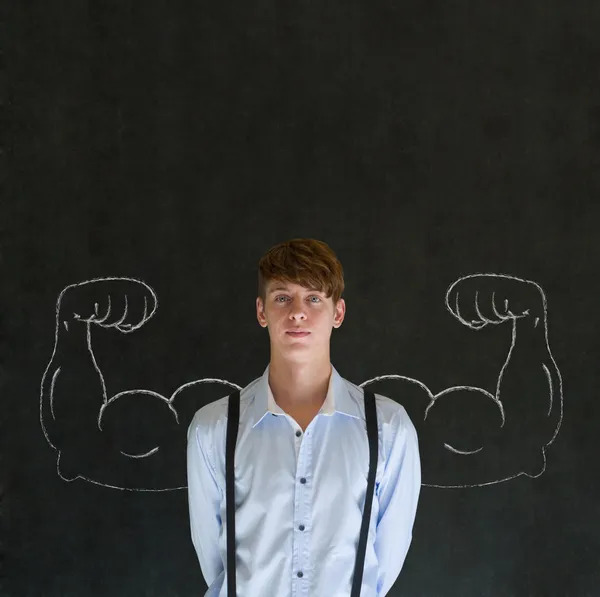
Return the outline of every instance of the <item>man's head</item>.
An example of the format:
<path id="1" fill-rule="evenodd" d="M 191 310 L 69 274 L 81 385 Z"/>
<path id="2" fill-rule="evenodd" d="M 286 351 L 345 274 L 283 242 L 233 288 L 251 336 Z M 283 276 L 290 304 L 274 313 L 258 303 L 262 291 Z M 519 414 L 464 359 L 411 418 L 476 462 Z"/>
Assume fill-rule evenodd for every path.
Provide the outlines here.
<path id="1" fill-rule="evenodd" d="M 329 346 L 332 329 L 340 327 L 345 315 L 345 301 L 341 297 L 344 289 L 343 268 L 335 254 L 326 243 L 312 239 L 293 239 L 272 247 L 259 261 L 258 276 L 257 318 L 261 327 L 268 327 L 272 352 L 276 351 L 286 359 L 306 361 L 321 357 L 329 358 Z M 289 332 L 294 329 L 302 329 L 310 332 L 306 337 L 293 336 Z"/>

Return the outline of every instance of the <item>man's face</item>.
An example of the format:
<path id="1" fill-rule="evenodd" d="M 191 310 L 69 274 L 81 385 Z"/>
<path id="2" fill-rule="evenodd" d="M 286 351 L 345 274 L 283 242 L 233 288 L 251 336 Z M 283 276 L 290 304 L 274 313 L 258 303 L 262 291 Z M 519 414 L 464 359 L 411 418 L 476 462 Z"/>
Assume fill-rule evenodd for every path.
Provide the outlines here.
<path id="1" fill-rule="evenodd" d="M 291 355 L 310 351 L 314 355 L 315 351 L 328 350 L 332 328 L 341 326 L 345 313 L 345 302 L 341 298 L 335 306 L 331 297 L 327 298 L 324 292 L 310 289 L 293 283 L 270 280 L 267 285 L 264 305 L 261 298 L 257 297 L 257 317 L 261 327 L 268 327 L 272 347 L 285 354 Z M 290 330 L 299 329 L 311 332 L 302 337 L 291 335 Z"/>

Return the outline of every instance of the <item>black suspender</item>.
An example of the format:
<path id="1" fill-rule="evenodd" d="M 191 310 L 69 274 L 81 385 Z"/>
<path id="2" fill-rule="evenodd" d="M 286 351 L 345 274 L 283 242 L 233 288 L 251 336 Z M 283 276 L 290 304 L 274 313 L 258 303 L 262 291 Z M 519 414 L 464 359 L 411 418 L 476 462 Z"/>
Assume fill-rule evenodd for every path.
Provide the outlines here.
<path id="1" fill-rule="evenodd" d="M 229 396 L 228 405 L 228 418 L 226 436 L 226 496 L 227 550 L 227 595 L 230 597 L 236 597 L 236 576 L 235 547 L 235 490 L 234 463 L 235 449 L 238 432 L 240 397 L 240 391 L 238 390 Z"/>
<path id="2" fill-rule="evenodd" d="M 240 392 L 239 389 L 229 396 L 228 407 L 228 418 L 226 436 L 226 502 L 227 546 L 227 593 L 229 597 L 236 597 L 235 500 L 234 458 L 238 432 L 239 420 Z M 378 434 L 375 396 L 371 391 L 364 391 L 366 425 L 369 445 L 369 467 L 367 483 L 367 489 L 361 527 L 355 562 L 351 597 L 359 597 L 362 581 L 366 548 L 374 491 L 378 454 Z"/>
<path id="3" fill-rule="evenodd" d="M 352 588 L 351 597 L 359 597 L 362 581 L 365 556 L 374 489 L 378 456 L 378 438 L 377 419 L 375 397 L 373 393 L 365 390 L 364 394 L 366 423 L 369 446 L 369 467 L 365 502 L 358 546 L 356 556 L 354 574 Z"/>

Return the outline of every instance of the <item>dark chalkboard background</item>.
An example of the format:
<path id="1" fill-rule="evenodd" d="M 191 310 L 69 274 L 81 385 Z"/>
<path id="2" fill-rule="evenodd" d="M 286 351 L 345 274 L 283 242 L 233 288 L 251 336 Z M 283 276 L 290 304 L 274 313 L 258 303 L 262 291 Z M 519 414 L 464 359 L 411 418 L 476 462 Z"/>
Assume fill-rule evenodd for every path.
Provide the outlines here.
<path id="1" fill-rule="evenodd" d="M 130 477 L 110 448 L 131 434 L 180 433 L 162 467 L 182 471 L 184 420 L 177 426 L 162 409 L 145 411 L 133 399 L 105 430 L 108 443 L 103 446 L 76 400 L 55 402 L 62 424 L 64 480 L 57 473 L 57 453 L 46 440 L 40 419 L 40 387 L 54 349 L 56 300 L 66 286 L 97 278 L 130 277 L 148 283 L 160 301 L 154 317 L 133 334 L 96 328 L 93 347 L 110 395 L 143 388 L 168 397 L 183 383 L 214 377 L 243 387 L 262 373 L 269 359 L 267 334 L 255 319 L 257 259 L 273 244 L 297 236 L 323 239 L 337 252 L 346 272 L 347 321 L 332 337 L 332 361 L 341 374 L 358 385 L 379 375 L 403 375 L 419 380 L 436 393 L 453 386 L 473 386 L 493 392 L 510 343 L 510 322 L 474 332 L 455 320 L 444 305 L 447 288 L 460 277 L 480 272 L 505 274 L 538 283 L 547 297 L 548 342 L 564 383 L 564 418 L 541 475 L 462 489 L 423 487 L 411 550 L 391 595 L 417 597 L 594 596 L 600 591 L 600 474 L 598 470 L 598 310 L 600 151 L 600 10 L 598 2 L 387 1 L 151 2 L 20 2 L 13 7 L 8 28 L 11 126 L 7 148 L 12 181 L 2 199 L 2 394 L 7 471 L 2 506 L 6 571 L 3 594 L 12 597 L 198 597 L 206 589 L 190 539 L 186 491 L 126 491 L 83 480 L 76 475 Z M 229 393 L 222 383 L 198 385 L 187 409 Z M 162 478 L 151 467 L 131 483 L 160 489 Z M 510 401 L 525 408 L 545 395 L 534 388 Z M 85 341 L 68 358 L 84 371 Z M 387 385 L 388 395 L 403 402 L 402 386 Z M 456 409 L 448 415 L 448 426 L 465 421 Z M 441 464 L 428 455 L 427 468 Z"/>

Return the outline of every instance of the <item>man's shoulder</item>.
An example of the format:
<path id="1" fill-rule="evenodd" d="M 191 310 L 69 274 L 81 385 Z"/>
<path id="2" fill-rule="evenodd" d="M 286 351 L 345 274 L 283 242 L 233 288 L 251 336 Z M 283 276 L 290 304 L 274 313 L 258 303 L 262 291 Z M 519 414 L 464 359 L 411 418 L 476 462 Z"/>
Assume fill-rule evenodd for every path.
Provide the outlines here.
<path id="1" fill-rule="evenodd" d="M 224 395 L 216 400 L 206 404 L 196 411 L 189 426 L 189 430 L 193 429 L 206 432 L 210 430 L 213 431 L 226 426 L 228 414 L 229 397 L 237 391 L 240 391 L 240 402 L 245 402 L 253 396 L 253 388 L 260 378 L 257 378 L 241 389 L 237 389 L 233 387 Z"/>
<path id="2" fill-rule="evenodd" d="M 373 391 L 367 386 L 359 386 L 342 377 L 346 385 L 349 392 L 353 399 L 358 401 L 364 405 L 364 392 L 369 391 L 373 392 L 375 398 L 377 415 L 379 425 L 387 425 L 394 424 L 400 426 L 412 424 L 404 407 L 397 401 L 385 395 Z"/>

